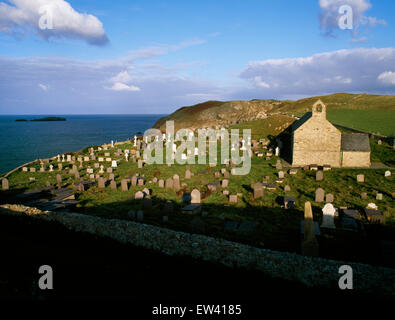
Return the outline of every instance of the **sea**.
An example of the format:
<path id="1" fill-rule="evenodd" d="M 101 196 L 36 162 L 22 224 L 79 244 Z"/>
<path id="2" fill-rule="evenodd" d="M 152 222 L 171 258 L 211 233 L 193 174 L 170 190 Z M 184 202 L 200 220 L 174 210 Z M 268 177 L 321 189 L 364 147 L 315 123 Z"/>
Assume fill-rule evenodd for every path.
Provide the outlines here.
<path id="1" fill-rule="evenodd" d="M 156 121 L 165 115 L 156 115 L 56 115 L 56 117 L 61 117 L 66 118 L 66 121 L 43 122 L 37 121 L 18 122 L 17 119 L 24 119 L 29 120 L 42 118 L 51 115 L 0 115 L 0 174 L 5 173 L 25 163 L 38 159 L 43 159 L 67 152 L 74 152 L 88 146 L 127 140 L 134 137 L 135 134 L 142 134 L 148 129 L 152 127 Z"/>

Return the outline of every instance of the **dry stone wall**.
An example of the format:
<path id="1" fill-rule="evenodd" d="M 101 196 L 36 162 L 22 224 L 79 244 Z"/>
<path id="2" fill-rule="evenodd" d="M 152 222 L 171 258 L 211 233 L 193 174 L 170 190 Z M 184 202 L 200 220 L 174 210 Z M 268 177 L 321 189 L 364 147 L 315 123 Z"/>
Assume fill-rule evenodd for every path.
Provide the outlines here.
<path id="1" fill-rule="evenodd" d="M 354 279 L 354 290 L 361 292 L 393 295 L 395 291 L 395 270 L 387 268 L 354 263 L 309 257 L 293 253 L 279 252 L 265 249 L 255 248 L 250 246 L 221 239 L 201 235 L 179 232 L 164 228 L 152 226 L 141 223 L 115 219 L 107 219 L 75 213 L 61 212 L 43 212 L 37 209 L 18 205 L 0 205 L 0 213 L 5 214 L 28 215 L 37 218 L 60 223 L 72 230 L 80 232 L 85 232 L 114 239 L 122 243 L 127 243 L 144 248 L 156 250 L 169 255 L 188 256 L 225 265 L 229 267 L 241 267 L 257 269 L 274 278 L 279 278 L 287 280 L 300 282 L 309 287 L 322 287 L 338 289 L 339 273 L 339 267 L 346 264 L 352 266 Z"/>

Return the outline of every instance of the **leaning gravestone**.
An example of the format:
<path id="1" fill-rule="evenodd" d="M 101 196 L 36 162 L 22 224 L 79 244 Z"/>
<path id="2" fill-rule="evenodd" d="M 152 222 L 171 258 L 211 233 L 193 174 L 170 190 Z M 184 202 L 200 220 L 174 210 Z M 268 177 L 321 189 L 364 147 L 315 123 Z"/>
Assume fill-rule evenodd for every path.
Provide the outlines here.
<path id="1" fill-rule="evenodd" d="M 331 203 L 327 203 L 322 210 L 323 214 L 323 221 L 321 225 L 322 228 L 326 228 L 335 229 L 334 218 L 335 213 L 336 211 L 332 204 Z"/>
<path id="2" fill-rule="evenodd" d="M 321 188 L 319 188 L 316 190 L 315 197 L 315 201 L 318 202 L 323 202 L 324 200 L 325 191 Z"/>
<path id="3" fill-rule="evenodd" d="M 191 203 L 194 204 L 199 204 L 201 200 L 201 195 L 199 190 L 197 189 L 193 189 L 191 193 Z"/>
<path id="4" fill-rule="evenodd" d="M 322 181 L 324 177 L 323 175 L 323 171 L 319 170 L 316 172 L 316 181 Z"/>
<path id="5" fill-rule="evenodd" d="M 5 178 L 3 178 L 2 181 L 2 189 L 5 190 L 9 190 L 9 181 Z"/>

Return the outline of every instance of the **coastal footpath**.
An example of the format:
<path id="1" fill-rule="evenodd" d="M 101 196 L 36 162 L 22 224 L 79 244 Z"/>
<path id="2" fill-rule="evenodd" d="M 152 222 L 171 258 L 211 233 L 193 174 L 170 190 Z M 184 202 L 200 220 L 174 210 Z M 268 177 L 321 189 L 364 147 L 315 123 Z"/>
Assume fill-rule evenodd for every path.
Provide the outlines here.
<path id="1" fill-rule="evenodd" d="M 0 206 L 0 214 L 9 214 L 21 216 L 25 215 L 51 222 L 57 222 L 76 232 L 86 232 L 98 236 L 111 238 L 123 243 L 129 243 L 135 246 L 158 251 L 171 256 L 187 256 L 224 265 L 233 268 L 245 268 L 258 270 L 273 278 L 299 282 L 308 287 L 318 287 L 334 289 L 338 289 L 338 282 L 340 277 L 339 268 L 343 265 L 352 266 L 354 283 L 354 290 L 363 293 L 393 296 L 395 292 L 395 270 L 388 268 L 364 264 L 309 257 L 293 253 L 281 252 L 258 248 L 217 238 L 175 231 L 168 229 L 135 222 L 116 219 L 107 219 L 75 213 L 43 211 L 26 206 L 5 204 Z"/>

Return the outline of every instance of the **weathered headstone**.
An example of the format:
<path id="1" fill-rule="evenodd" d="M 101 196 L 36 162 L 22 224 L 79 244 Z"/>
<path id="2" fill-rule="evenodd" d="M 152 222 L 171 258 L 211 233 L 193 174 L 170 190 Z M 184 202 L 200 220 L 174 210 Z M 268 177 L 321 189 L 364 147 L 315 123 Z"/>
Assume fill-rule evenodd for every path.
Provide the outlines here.
<path id="1" fill-rule="evenodd" d="M 278 159 L 276 163 L 276 169 L 278 170 L 282 170 L 282 164 L 280 159 Z"/>
<path id="2" fill-rule="evenodd" d="M 98 187 L 101 188 L 105 188 L 105 181 L 103 177 L 100 177 L 98 180 Z"/>
<path id="3" fill-rule="evenodd" d="M 115 181 L 113 180 L 111 180 L 110 184 L 110 188 L 113 190 L 117 190 L 117 185 Z"/>
<path id="4" fill-rule="evenodd" d="M 128 180 L 126 179 L 122 179 L 121 182 L 121 190 L 124 191 L 128 191 Z"/>
<path id="5" fill-rule="evenodd" d="M 162 179 L 161 178 L 158 182 L 158 187 L 160 188 L 164 188 L 164 180 Z"/>
<path id="6" fill-rule="evenodd" d="M 366 192 L 362 192 L 361 195 L 361 199 L 365 200 L 365 199 L 369 198 L 368 197 Z"/>
<path id="7" fill-rule="evenodd" d="M 315 197 L 315 201 L 318 202 L 323 202 L 324 200 L 325 191 L 321 188 L 319 188 L 316 190 Z"/>
<path id="8" fill-rule="evenodd" d="M 57 174 L 56 176 L 57 184 L 60 185 L 61 185 L 62 181 L 62 178 L 60 174 Z"/>
<path id="9" fill-rule="evenodd" d="M 316 181 L 322 181 L 324 178 L 323 171 L 319 170 L 317 171 L 316 172 Z"/>
<path id="10" fill-rule="evenodd" d="M 284 187 L 284 191 L 287 192 L 291 191 L 291 189 L 289 185 L 287 185 Z"/>
<path id="11" fill-rule="evenodd" d="M 323 228 L 328 228 L 335 229 L 334 218 L 334 217 L 336 210 L 331 203 L 327 203 L 322 210 L 323 214 L 323 220 L 321 226 Z"/>
<path id="12" fill-rule="evenodd" d="M 221 183 L 221 187 L 223 188 L 227 188 L 229 184 L 229 180 L 225 179 L 223 179 Z"/>
<path id="13" fill-rule="evenodd" d="M 136 199 L 134 200 L 140 200 L 144 198 L 144 193 L 141 191 L 137 191 L 135 194 L 134 198 Z"/>
<path id="14" fill-rule="evenodd" d="M 334 202 L 334 198 L 333 194 L 327 193 L 329 194 L 326 194 L 325 198 L 325 202 L 328 203 L 332 203 Z"/>
<path id="15" fill-rule="evenodd" d="M 193 189 L 191 193 L 191 202 L 192 204 L 199 203 L 200 203 L 201 199 L 201 195 L 199 190 L 197 189 Z"/>
<path id="16" fill-rule="evenodd" d="M 232 203 L 237 203 L 238 199 L 237 200 L 237 195 L 230 195 L 229 198 L 229 202 Z"/>
<path id="17" fill-rule="evenodd" d="M 185 179 L 190 179 L 191 177 L 191 172 L 188 168 L 185 173 Z"/>
<path id="18" fill-rule="evenodd" d="M 283 171 L 279 171 L 278 173 L 278 177 L 279 179 L 283 179 L 284 177 L 284 172 Z"/>
<path id="19" fill-rule="evenodd" d="M 133 175 L 135 176 L 132 176 L 131 181 L 132 186 L 136 186 L 137 184 L 137 176 Z"/>
<path id="20" fill-rule="evenodd" d="M 318 243 L 315 236 L 315 226 L 314 224 L 312 210 L 310 201 L 305 203 L 304 222 L 304 237 L 302 245 L 302 253 L 303 255 L 312 256 L 318 256 L 319 252 Z"/>
<path id="21" fill-rule="evenodd" d="M 179 191 L 180 189 L 180 179 L 178 175 L 176 173 L 173 177 L 173 188 L 175 191 Z"/>
<path id="22" fill-rule="evenodd" d="M 4 178 L 2 180 L 2 189 L 5 190 L 9 190 L 9 183 L 8 179 Z"/>
<path id="23" fill-rule="evenodd" d="M 165 185 L 166 189 L 173 189 L 173 179 L 171 178 L 167 178 L 169 179 L 166 179 Z"/>
<path id="24" fill-rule="evenodd" d="M 387 170 L 386 172 L 385 170 L 384 177 L 389 178 L 387 177 L 391 177 L 391 171 Z"/>
<path id="25" fill-rule="evenodd" d="M 364 175 L 363 174 L 359 174 L 358 176 L 357 174 L 357 182 L 364 182 Z"/>

